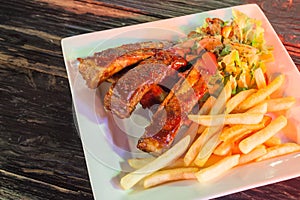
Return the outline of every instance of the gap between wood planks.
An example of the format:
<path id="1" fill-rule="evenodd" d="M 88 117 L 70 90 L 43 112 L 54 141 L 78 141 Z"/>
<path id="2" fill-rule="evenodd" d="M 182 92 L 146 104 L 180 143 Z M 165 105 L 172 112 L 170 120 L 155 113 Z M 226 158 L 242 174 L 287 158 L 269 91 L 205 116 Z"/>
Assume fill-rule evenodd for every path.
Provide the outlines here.
<path id="1" fill-rule="evenodd" d="M 47 33 L 40 31 L 27 28 L 16 27 L 14 26 L 4 25 L 0 24 L 0 30 L 1 28 L 3 29 L 16 31 L 22 33 L 28 34 L 29 35 L 33 35 L 37 37 L 41 38 L 45 40 L 48 40 L 55 44 L 60 45 L 60 42 L 62 38 L 58 36 Z"/>
<path id="2" fill-rule="evenodd" d="M 1 174 L 12 177 L 16 178 L 16 179 L 28 181 L 43 185 L 59 191 L 63 193 L 72 194 L 76 195 L 81 194 L 89 195 L 91 194 L 81 191 L 75 191 L 58 186 L 38 180 L 34 179 L 21 175 L 20 175 L 0 169 L 0 174 Z"/>
<path id="3" fill-rule="evenodd" d="M 5 65 L 5 66 L 10 68 L 15 69 L 19 67 L 23 69 L 27 69 L 32 70 L 43 73 L 47 74 L 61 77 L 66 78 L 68 78 L 67 75 L 65 68 L 61 68 L 56 66 L 43 64 L 44 63 L 29 63 L 27 59 L 21 57 L 17 57 L 17 58 L 6 54 L 0 51 L 0 64 Z M 9 64 L 8 66 L 6 65 Z"/>
<path id="4" fill-rule="evenodd" d="M 94 15 L 101 16 L 116 18 L 121 18 L 138 19 L 147 21 L 151 21 L 158 20 L 158 18 L 154 17 L 148 16 L 140 11 L 142 10 L 127 7 L 119 6 L 93 0 L 72 1 L 50 0 L 38 0 L 38 1 L 46 3 L 51 6 L 59 7 L 67 11 L 72 12 L 76 14 L 83 14 L 90 13 Z"/>

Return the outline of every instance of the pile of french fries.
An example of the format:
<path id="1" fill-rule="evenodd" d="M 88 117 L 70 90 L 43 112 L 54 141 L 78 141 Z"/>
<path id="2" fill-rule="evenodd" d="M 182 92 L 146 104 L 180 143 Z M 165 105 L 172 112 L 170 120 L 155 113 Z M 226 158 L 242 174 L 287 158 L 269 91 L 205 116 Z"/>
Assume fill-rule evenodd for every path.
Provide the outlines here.
<path id="1" fill-rule="evenodd" d="M 225 85 L 217 98 L 211 96 L 204 104 L 197 115 L 189 115 L 189 119 L 193 122 L 184 136 L 180 141 L 167 151 L 158 157 L 144 158 L 133 158 L 128 160 L 128 164 L 135 170 L 121 178 L 120 184 L 123 189 L 129 189 L 138 183 L 142 184 L 144 188 L 147 188 L 173 181 L 194 179 L 200 182 L 206 182 L 217 178 L 232 168 L 251 162 L 256 162 L 298 151 L 300 151 L 300 145 L 296 143 L 283 143 L 277 135 L 287 124 L 287 119 L 282 113 L 292 108 L 296 101 L 294 97 L 288 97 L 272 98 L 271 95 L 280 89 L 284 83 L 285 79 L 284 75 L 279 75 L 267 85 L 263 72 L 259 68 L 254 73 L 257 89 L 253 89 L 242 91 L 232 97 L 232 90 L 230 81 Z"/>

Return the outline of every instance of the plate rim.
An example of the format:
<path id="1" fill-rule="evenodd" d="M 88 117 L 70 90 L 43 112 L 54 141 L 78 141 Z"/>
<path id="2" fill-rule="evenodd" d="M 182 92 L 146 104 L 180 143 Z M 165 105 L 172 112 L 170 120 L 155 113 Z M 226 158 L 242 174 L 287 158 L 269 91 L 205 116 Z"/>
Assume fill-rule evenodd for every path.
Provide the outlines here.
<path id="1" fill-rule="evenodd" d="M 76 39 L 88 37 L 92 36 L 93 37 L 99 33 L 108 33 L 112 31 L 121 30 L 125 28 L 131 28 L 133 29 L 137 27 L 145 26 L 154 24 L 159 22 L 161 23 L 166 22 L 171 20 L 175 20 L 179 18 L 200 15 L 198 14 L 209 13 L 219 11 L 219 12 L 235 8 L 248 7 L 252 7 L 256 9 L 266 20 L 265 20 L 268 24 L 268 28 L 270 28 L 274 35 L 279 41 L 280 47 L 285 53 L 292 64 L 295 70 L 300 74 L 296 66 L 292 60 L 286 49 L 280 40 L 276 32 L 271 24 L 261 9 L 257 4 L 245 4 L 241 5 L 212 10 L 181 16 L 176 17 L 167 19 L 160 20 L 133 25 L 116 28 L 99 31 L 88 33 L 67 37 L 62 39 L 61 42 L 63 53 L 64 60 L 66 68 L 68 74 L 69 82 L 70 86 L 72 87 L 69 68 L 68 70 L 69 61 L 66 56 L 67 52 L 66 51 L 66 46 L 69 41 Z M 281 181 L 286 180 L 300 176 L 300 171 L 295 174 L 288 176 L 282 177 L 270 182 L 266 180 L 260 184 L 256 184 L 252 187 L 247 186 L 236 189 L 232 189 L 235 191 L 231 192 L 220 193 L 215 195 L 211 195 L 210 198 L 214 198 L 242 191 L 256 187 L 263 186 L 263 185 L 272 184 Z M 93 190 L 94 196 L 96 196 L 95 189 L 92 180 L 92 175 L 90 172 L 91 166 L 89 166 L 90 160 L 92 155 L 87 155 L 91 153 L 83 145 L 83 149 L 87 165 L 88 172 Z M 73 100 L 73 92 L 71 87 L 72 98 Z M 290 157 L 291 156 L 286 156 L 282 158 Z M 299 156 L 296 158 L 300 159 Z M 124 193 L 127 194 L 127 192 Z"/>

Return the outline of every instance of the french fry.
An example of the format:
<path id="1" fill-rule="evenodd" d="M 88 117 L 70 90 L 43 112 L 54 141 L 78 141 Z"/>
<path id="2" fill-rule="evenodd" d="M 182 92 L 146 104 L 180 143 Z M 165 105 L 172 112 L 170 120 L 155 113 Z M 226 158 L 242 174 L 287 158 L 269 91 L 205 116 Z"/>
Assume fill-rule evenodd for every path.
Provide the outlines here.
<path id="1" fill-rule="evenodd" d="M 267 112 L 274 112 L 286 110 L 290 109 L 296 102 L 296 99 L 293 97 L 289 96 L 289 97 L 278 98 L 274 99 L 269 99 L 262 102 L 267 103 Z"/>
<path id="2" fill-rule="evenodd" d="M 207 161 L 202 167 L 202 168 L 206 168 L 216 163 L 222 159 L 226 157 L 224 156 L 220 156 L 213 154 L 212 154 Z"/>
<path id="3" fill-rule="evenodd" d="M 198 132 L 198 130 L 199 124 L 198 124 L 194 122 L 192 122 L 188 129 L 184 134 L 183 137 L 188 136 L 190 136 L 190 142 L 189 146 L 191 145 Z"/>
<path id="4" fill-rule="evenodd" d="M 211 96 L 205 101 L 205 102 L 200 109 L 198 113 L 200 115 L 204 114 L 208 114 L 211 110 L 214 105 L 215 105 L 216 99 L 215 97 Z"/>
<path id="5" fill-rule="evenodd" d="M 198 153 L 201 145 L 199 142 L 201 141 L 199 139 L 198 142 L 194 142 L 190 148 L 189 149 L 184 158 L 184 160 L 185 166 L 189 166 L 192 162 Z M 206 114 L 210 111 L 216 100 L 216 98 L 212 96 L 210 96 L 207 100 L 202 106 L 199 111 L 198 114 Z M 196 123 L 194 121 L 187 131 L 187 133 L 185 133 L 185 135 L 189 134 L 193 136 L 191 136 L 194 140 L 195 134 L 195 132 L 199 133 L 199 130 L 201 127 L 204 132 L 205 127 L 202 126 L 198 127 L 200 126 Z M 198 130 L 195 130 L 196 129 Z M 191 141 L 192 143 L 192 140 Z"/>
<path id="6" fill-rule="evenodd" d="M 248 153 L 246 154 L 241 154 L 239 161 L 239 165 L 245 164 L 250 162 L 258 158 L 259 157 L 260 157 L 267 153 L 266 147 L 264 145 L 260 145 L 258 146 Z"/>
<path id="7" fill-rule="evenodd" d="M 199 153 L 200 149 L 205 142 L 210 139 L 215 132 L 215 128 L 211 129 L 207 128 L 203 126 L 199 126 L 198 133 L 202 133 L 194 142 L 189 149 L 186 154 L 184 158 L 184 162 L 186 166 L 189 166 L 193 161 L 197 155 Z M 210 110 L 210 114 L 213 113 L 218 113 L 223 109 L 225 105 L 225 101 L 230 97 L 231 93 L 231 87 L 229 83 L 222 89 L 221 93 L 217 99 L 211 98 L 209 102 L 206 105 L 206 103 L 201 107 L 205 106 L 205 107 L 202 112 L 202 107 L 200 110 L 198 114 L 205 114 L 206 111 Z M 210 106 L 214 105 L 214 107 Z"/>
<path id="8" fill-rule="evenodd" d="M 258 90 L 254 89 L 248 89 L 250 90 L 245 90 L 240 92 L 231 98 L 230 98 L 226 104 L 225 114 L 231 113 L 231 111 L 232 111 L 242 102 L 251 95 Z"/>
<path id="9" fill-rule="evenodd" d="M 220 129 L 215 130 L 217 129 L 214 128 L 206 128 L 202 134 L 197 138 L 188 150 L 184 157 L 184 160 L 185 166 L 189 166 L 194 160 L 198 154 L 200 150 L 204 144 L 204 143 L 208 141 L 214 133 Z"/>
<path id="10" fill-rule="evenodd" d="M 155 159 L 155 157 L 150 157 L 146 158 L 132 158 L 127 160 L 128 163 L 130 167 L 132 167 L 134 169 L 138 169 L 144 166 L 149 163 Z"/>
<path id="11" fill-rule="evenodd" d="M 148 158 L 132 158 L 127 160 L 128 164 L 134 169 L 138 169 L 144 166 L 149 163 L 155 159 L 157 158 L 153 157 L 150 157 Z M 178 159 L 167 166 L 162 169 L 170 169 L 174 168 L 185 167 L 184 161 L 183 158 L 180 158 Z M 189 165 L 194 167 L 197 165 L 195 165 L 192 163 Z"/>
<path id="12" fill-rule="evenodd" d="M 207 127 L 199 125 L 198 128 L 197 132 L 198 134 L 202 134 L 205 130 Z M 195 123 L 195 122 L 194 121 L 194 123 Z M 196 124 L 197 124 L 197 123 L 196 122 Z"/>
<path id="13" fill-rule="evenodd" d="M 184 163 L 183 158 L 180 158 L 178 159 L 169 165 L 163 168 L 164 169 L 170 169 L 174 168 L 185 167 Z M 194 166 L 195 168 L 195 165 Z"/>
<path id="14" fill-rule="evenodd" d="M 198 170 L 199 172 L 199 168 L 193 167 L 187 167 L 183 168 L 177 168 L 158 171 L 152 174 L 145 178 L 143 184 L 145 189 L 146 188 L 152 187 L 154 186 L 171 181 L 184 180 L 196 179 L 195 174 Z"/>
<path id="15" fill-rule="evenodd" d="M 237 124 L 239 125 L 234 125 L 227 129 L 222 131 L 221 135 L 220 136 L 220 140 L 223 141 L 227 141 L 231 139 L 231 138 L 244 132 L 248 130 L 248 125 L 243 125 Z"/>
<path id="16" fill-rule="evenodd" d="M 171 169 L 177 168 L 192 167 L 198 167 L 193 163 L 192 163 L 188 166 L 185 165 L 183 158 L 181 158 L 177 159 L 177 160 L 173 162 L 169 165 L 163 168 L 162 169 L 162 170 Z"/>
<path id="17" fill-rule="evenodd" d="M 264 143 L 265 142 L 270 138 L 276 134 L 278 132 L 284 127 L 286 126 L 287 122 L 287 118 L 281 115 L 272 121 L 271 122 L 269 125 L 257 132 L 246 138 L 239 143 L 239 147 L 241 151 L 245 154 L 249 153 L 252 150 L 257 146 Z"/>
<path id="18" fill-rule="evenodd" d="M 208 114 L 210 111 L 216 100 L 216 98 L 212 96 L 210 96 L 202 106 L 199 111 L 198 113 L 199 115 L 204 114 Z M 199 125 L 197 123 L 193 122 L 188 129 L 184 135 L 184 136 L 189 135 L 190 135 L 191 139 L 191 143 L 192 143 L 197 133 L 199 133 L 199 129 L 200 129 Z M 205 127 L 202 126 L 203 131 Z"/>
<path id="19" fill-rule="evenodd" d="M 132 158 L 127 160 L 128 164 L 134 169 L 138 169 L 144 166 L 149 163 L 155 159 L 157 158 L 153 157 L 150 157 L 148 158 Z M 178 159 L 167 166 L 162 169 L 170 169 L 174 168 L 185 167 L 184 161 L 183 158 L 180 158 Z M 192 163 L 191 162 L 190 167 L 195 167 L 196 165 Z"/>
<path id="20" fill-rule="evenodd" d="M 285 77 L 284 75 L 280 75 L 274 79 L 271 83 L 264 88 L 260 89 L 255 93 L 251 95 L 244 101 L 239 105 L 238 105 L 236 110 L 234 111 L 239 111 L 241 112 L 247 110 L 252 107 L 260 103 L 264 100 L 279 88 L 283 83 L 285 79 Z"/>
<path id="21" fill-rule="evenodd" d="M 273 136 L 270 138 L 265 142 L 264 141 L 264 145 L 266 145 L 268 147 L 276 146 L 281 144 L 282 142 L 280 138 L 276 136 Z"/>
<path id="22" fill-rule="evenodd" d="M 262 121 L 264 114 L 262 113 L 235 113 L 237 114 L 232 114 L 206 115 L 188 115 L 189 119 L 201 125 L 206 126 L 218 126 L 226 124 L 256 124 Z"/>
<path id="23" fill-rule="evenodd" d="M 232 147 L 234 144 L 230 142 L 223 142 L 225 141 L 222 142 L 217 146 L 213 152 L 214 155 L 223 156 L 229 155 L 230 152 Z"/>
<path id="24" fill-rule="evenodd" d="M 261 113 L 263 114 L 267 113 L 268 106 L 266 102 L 259 104 L 251 108 L 244 113 Z"/>
<path id="25" fill-rule="evenodd" d="M 121 183 L 122 188 L 126 190 L 131 188 L 132 187 L 138 182 L 145 177 L 151 174 L 156 171 L 165 167 L 171 163 L 179 158 L 186 150 L 190 142 L 190 136 L 187 136 L 182 139 L 176 144 L 167 151 L 165 152 L 154 160 L 142 167 L 128 174 L 121 178 L 120 185 Z"/>
<path id="26" fill-rule="evenodd" d="M 219 145 L 221 141 L 219 139 L 219 130 L 216 128 L 214 135 L 206 142 L 204 144 L 194 161 L 194 162 L 197 166 L 202 167 L 205 165 L 209 158 L 212 154 L 215 148 Z"/>
<path id="27" fill-rule="evenodd" d="M 236 155 L 228 156 L 222 159 L 213 165 L 210 165 L 212 166 L 200 170 L 199 172 L 195 173 L 195 177 L 196 176 L 198 181 L 201 182 L 206 182 L 216 178 L 220 176 L 225 173 L 225 172 L 238 165 L 240 155 L 238 154 Z"/>
<path id="28" fill-rule="evenodd" d="M 225 156 L 225 155 L 229 154 L 229 153 L 234 146 L 236 141 L 240 140 L 245 137 L 252 133 L 252 130 L 246 130 L 240 133 L 241 134 L 236 135 L 233 137 L 225 141 L 224 141 L 219 145 L 218 145 L 214 151 L 214 154 L 221 156 Z"/>
<path id="29" fill-rule="evenodd" d="M 184 162 L 184 159 L 182 158 L 177 159 L 176 161 L 165 167 L 162 169 L 169 169 L 178 168 L 187 167 Z M 188 167 L 197 167 L 195 164 L 191 163 Z"/>
<path id="30" fill-rule="evenodd" d="M 127 161 L 132 168 L 134 169 L 138 169 L 144 166 L 149 163 L 155 159 L 157 158 L 153 157 L 150 157 L 148 158 L 132 158 Z M 162 169 L 170 169 L 174 168 L 185 167 L 184 161 L 183 158 L 180 158 L 178 159 L 167 166 Z M 194 166 L 195 168 L 196 164 L 195 166 L 192 162 L 190 166 Z"/>
<path id="31" fill-rule="evenodd" d="M 232 145 L 231 150 L 231 155 L 238 154 L 242 154 L 242 153 L 239 148 L 238 145 L 239 142 L 236 142 Z"/>
<path id="32" fill-rule="evenodd" d="M 222 127 L 223 127 L 223 123 L 219 126 L 209 127 L 207 133 L 203 139 L 202 143 L 204 144 L 197 156 L 194 162 L 197 166 L 203 166 L 209 158 L 210 156 L 213 152 L 216 146 L 220 143 L 219 139 L 219 135 Z M 218 114 L 224 111 L 226 103 L 231 96 L 232 89 L 231 87 L 231 83 L 232 82 L 228 81 L 225 86 L 216 100 L 215 104 L 212 108 L 209 114 L 212 115 Z"/>
<path id="33" fill-rule="evenodd" d="M 214 105 L 210 111 L 210 115 L 218 114 L 224 111 L 226 103 L 231 96 L 232 89 L 231 87 L 231 83 L 232 82 L 228 81 L 217 98 Z"/>
<path id="34" fill-rule="evenodd" d="M 300 144 L 294 143 L 284 143 L 276 134 L 284 128 L 287 124 L 287 118 L 281 114 L 290 109 L 297 102 L 294 97 L 273 97 L 281 95 L 276 92 L 284 83 L 285 79 L 285 75 L 281 74 L 271 81 L 267 83 L 265 76 L 266 67 L 263 62 L 254 72 L 252 77 L 252 72 L 243 77 L 242 75 L 238 80 L 231 75 L 225 86 L 217 84 L 209 84 L 208 89 L 211 94 L 216 94 L 220 92 L 217 98 L 210 96 L 203 105 L 197 114 L 191 114 L 187 116 L 192 122 L 187 131 L 183 134 L 183 138 L 176 144 L 157 158 L 129 159 L 128 164 L 135 170 L 124 176 L 120 181 L 121 187 L 126 190 L 131 188 L 136 184 L 143 181 L 144 188 L 148 188 L 168 182 L 182 180 L 187 180 L 196 179 L 200 182 L 206 182 L 214 179 L 220 176 L 235 166 L 246 164 L 250 162 L 256 162 L 298 151 L 300 152 Z M 229 42 L 238 50 L 253 56 L 258 53 L 257 49 L 248 45 Z M 244 82 L 253 87 L 257 86 L 257 88 L 249 89 L 240 92 L 232 96 L 232 88 L 236 88 L 236 85 L 244 87 Z M 182 80 L 177 83 L 181 87 L 190 87 L 187 81 Z M 172 95 L 168 95 L 167 99 L 160 105 L 160 109 L 164 107 Z M 189 49 L 196 41 L 192 41 L 186 44 Z M 189 54 L 190 59 L 194 59 L 196 55 Z M 273 113 L 280 117 L 272 119 Z M 200 59 L 198 59 L 196 64 L 200 64 Z M 173 89 L 169 94 L 174 94 Z M 260 58 L 264 57 L 266 55 L 261 55 Z M 227 68 L 222 65 L 222 69 Z"/>
<path id="35" fill-rule="evenodd" d="M 267 116 L 264 116 L 264 117 L 260 123 L 258 124 L 244 125 L 240 124 L 231 126 L 230 128 L 226 129 L 223 130 L 220 136 L 220 140 L 222 141 L 226 141 L 233 137 L 242 133 L 248 130 L 256 131 L 261 129 L 267 126 L 271 121 L 272 120 L 271 117 Z"/>
<path id="36" fill-rule="evenodd" d="M 206 162 L 212 153 L 214 149 L 219 143 L 220 142 L 218 138 L 219 138 L 220 129 L 221 129 L 223 125 L 220 126 L 218 126 L 206 128 L 207 132 L 204 136 L 202 132 L 202 134 L 199 138 L 198 144 L 201 144 L 201 146 L 196 147 L 192 150 L 191 151 L 190 157 L 191 158 L 185 159 L 189 161 L 184 162 L 187 164 L 191 162 L 192 158 L 194 158 L 198 150 L 201 148 L 202 144 L 204 144 L 201 150 L 197 155 L 196 159 L 194 163 L 199 166 L 203 166 Z M 230 80 L 228 81 L 216 100 L 214 105 L 210 111 L 210 115 L 218 114 L 224 111 L 226 103 L 231 96 L 232 89 Z"/>
<path id="37" fill-rule="evenodd" d="M 254 72 L 254 76 L 256 83 L 258 89 L 261 89 L 266 87 L 266 82 L 264 74 L 261 68 L 257 68 Z"/>
<path id="38" fill-rule="evenodd" d="M 273 147 L 271 147 L 267 149 L 267 153 L 260 157 L 256 159 L 256 161 L 260 161 L 275 157 L 283 155 L 294 152 L 300 151 L 300 145 L 295 143 L 284 143 Z"/>

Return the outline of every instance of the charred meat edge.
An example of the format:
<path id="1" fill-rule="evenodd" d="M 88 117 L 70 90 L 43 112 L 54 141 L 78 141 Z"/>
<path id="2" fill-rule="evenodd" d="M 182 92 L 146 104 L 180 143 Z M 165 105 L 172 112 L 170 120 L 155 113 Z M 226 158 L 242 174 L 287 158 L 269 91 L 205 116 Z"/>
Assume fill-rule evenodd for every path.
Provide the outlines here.
<path id="1" fill-rule="evenodd" d="M 169 148 L 173 141 L 181 126 L 189 113 L 198 101 L 205 93 L 207 90 L 207 88 L 204 81 L 201 77 L 199 70 L 194 67 L 190 72 L 177 91 L 171 93 L 172 97 L 167 99 L 169 101 L 165 104 L 164 108 L 160 108 L 155 114 L 152 119 L 152 123 L 147 127 L 145 132 L 143 136 L 139 139 L 137 146 L 140 150 L 157 155 L 161 154 L 165 150 Z"/>
<path id="2" fill-rule="evenodd" d="M 164 100 L 158 110 L 153 116 L 151 124 L 146 128 L 145 132 L 138 142 L 137 147 L 141 150 L 155 155 L 159 155 L 170 147 L 176 136 L 188 113 L 192 110 L 195 105 L 203 96 L 207 90 L 206 83 L 214 71 L 208 70 L 208 66 L 216 69 L 216 63 L 209 62 L 198 59 L 191 70 L 188 73 L 186 78 L 182 78 L 174 87 L 174 88 Z M 222 45 L 221 41 L 208 37 L 201 40 L 195 40 L 200 48 L 196 51 L 208 50 L 212 50 L 221 45 Z M 210 52 L 204 52 L 202 56 L 210 54 Z"/>
<path id="3" fill-rule="evenodd" d="M 156 53 L 153 57 L 144 61 L 134 68 L 130 70 L 123 76 L 114 84 L 110 88 L 106 96 L 105 97 L 104 102 L 106 109 L 110 110 L 120 118 L 124 118 L 129 117 L 132 112 L 135 108 L 137 104 L 141 101 L 144 95 L 152 89 L 150 88 L 156 89 L 153 86 L 163 82 L 165 80 L 170 76 L 177 76 L 175 69 L 177 70 L 187 65 L 187 63 L 182 57 L 175 55 L 173 52 L 162 50 Z"/>
<path id="4" fill-rule="evenodd" d="M 93 56 L 82 59 L 78 59 L 80 62 L 79 67 L 79 71 L 85 80 L 88 87 L 94 89 L 98 87 L 101 83 L 109 78 L 116 73 L 125 68 L 141 61 L 154 55 L 153 49 L 162 49 L 169 48 L 175 44 L 173 42 L 165 41 L 160 41 L 156 42 L 143 42 L 130 44 L 126 44 L 115 48 L 110 48 L 100 52 L 95 53 Z"/>

